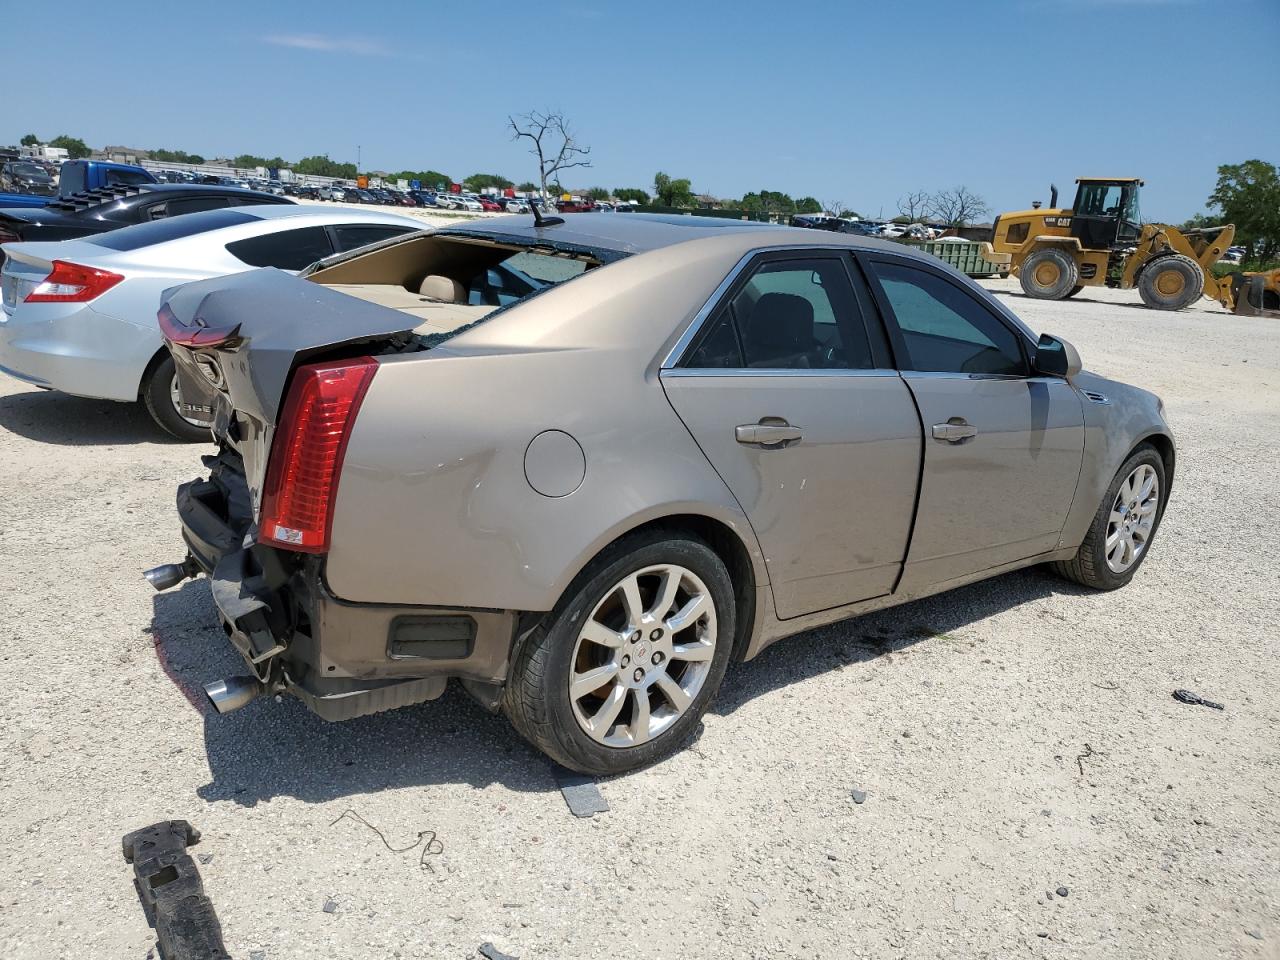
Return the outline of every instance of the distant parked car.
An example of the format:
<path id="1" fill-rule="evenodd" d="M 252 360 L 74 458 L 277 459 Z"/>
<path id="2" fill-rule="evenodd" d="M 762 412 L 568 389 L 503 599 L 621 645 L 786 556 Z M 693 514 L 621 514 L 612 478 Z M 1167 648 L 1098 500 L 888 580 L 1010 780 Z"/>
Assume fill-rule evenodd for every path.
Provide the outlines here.
<path id="1" fill-rule="evenodd" d="M 159 183 L 130 187 L 106 188 L 89 193 L 59 198 L 42 207 L 0 209 L 0 242 L 64 240 L 85 237 L 136 224 L 219 208 L 292 203 L 285 198 L 269 194 L 219 186 Z"/>
<path id="2" fill-rule="evenodd" d="M 485 196 L 481 196 L 476 199 L 481 206 L 482 210 L 486 212 L 502 212 L 503 208 L 495 199 Z"/>
<path id="3" fill-rule="evenodd" d="M 39 164 L 28 161 L 10 161 L 0 166 L 0 191 L 25 194 L 52 195 L 56 193 L 54 178 Z"/>
<path id="4" fill-rule="evenodd" d="M 436 194 L 428 191 L 420 190 L 411 190 L 410 195 L 414 197 L 422 207 L 434 207 L 438 206 Z"/>
<path id="5" fill-rule="evenodd" d="M 174 368 L 155 321 L 161 291 L 190 280 L 218 276 L 267 265 L 292 272 L 333 254 L 420 229 L 418 221 L 392 213 L 308 206 L 264 204 L 188 214 L 124 228 L 84 239 L 6 244 L 7 257 L 0 278 L 3 300 L 0 327 L 0 369 L 26 383 L 88 397 L 143 402 L 157 424 L 176 437 L 188 440 L 208 439 L 208 429 L 185 418 L 179 405 Z"/>
<path id="6" fill-rule="evenodd" d="M 527 201 L 521 198 L 513 198 L 508 201 L 504 208 L 505 212 L 512 214 L 527 214 L 531 212 L 530 206 Z"/>
<path id="7" fill-rule="evenodd" d="M 339 184 L 329 184 L 318 188 L 318 193 L 319 199 L 332 201 L 337 200 L 342 200 L 347 188 Z"/>

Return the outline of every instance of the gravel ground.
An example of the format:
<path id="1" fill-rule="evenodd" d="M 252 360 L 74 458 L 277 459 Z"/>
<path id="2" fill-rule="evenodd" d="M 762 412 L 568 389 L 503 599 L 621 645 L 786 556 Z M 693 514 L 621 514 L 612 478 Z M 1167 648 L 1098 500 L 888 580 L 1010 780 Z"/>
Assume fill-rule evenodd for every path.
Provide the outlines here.
<path id="1" fill-rule="evenodd" d="M 1276 434 L 1280 434 L 1280 325 L 1225 315 L 1210 306 L 1172 315 L 1141 309 L 1133 293 L 1086 292 L 1066 304 L 1033 302 L 991 283 L 1029 323 L 1072 339 L 1092 369 L 1154 388 L 1164 396 L 1181 445 L 1173 501 L 1148 563 L 1124 592 L 1091 595 L 1036 569 L 799 636 L 732 670 L 696 744 L 663 765 L 601 784 L 610 812 L 583 821 L 570 817 L 546 763 L 457 689 L 433 704 L 326 726 L 295 702 L 260 701 L 228 717 L 209 716 L 200 685 L 241 669 L 217 626 L 206 581 L 155 596 L 139 571 L 183 555 L 172 505 L 175 485 L 200 473 L 197 448 L 161 442 L 139 409 L 40 392 L 0 377 L 0 620 L 5 678 L 0 719 L 0 958 L 144 958 L 153 943 L 119 851 L 121 834 L 164 817 L 188 818 L 204 832 L 201 870 L 235 958 L 464 958 L 488 940 L 519 958 L 855 957 L 1280 958 L 1280 667 Z M 393 847 L 435 830 L 442 853 L 390 852 L 348 809 L 383 829 Z M 1227 703 L 1223 713 L 1171 700 L 1178 686 Z"/>

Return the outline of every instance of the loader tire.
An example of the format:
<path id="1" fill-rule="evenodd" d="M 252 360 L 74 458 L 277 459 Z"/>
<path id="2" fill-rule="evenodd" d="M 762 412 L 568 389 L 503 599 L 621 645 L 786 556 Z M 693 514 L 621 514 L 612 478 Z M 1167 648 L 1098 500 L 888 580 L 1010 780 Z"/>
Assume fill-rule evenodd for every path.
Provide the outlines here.
<path id="1" fill-rule="evenodd" d="M 1075 296 L 1084 289 L 1084 285 L 1076 284 L 1065 296 L 1065 298 L 1071 298 Z"/>
<path id="2" fill-rule="evenodd" d="M 1060 300 L 1069 297 L 1078 284 L 1079 268 L 1073 257 L 1057 247 L 1046 247 L 1034 252 L 1024 260 L 1019 270 L 1019 278 L 1022 289 L 1028 296 L 1041 299 Z"/>
<path id="3" fill-rule="evenodd" d="M 1144 267 L 1138 277 L 1137 284 L 1140 297 L 1149 308 L 1164 310 L 1180 310 L 1196 302 L 1202 296 L 1204 287 L 1204 275 L 1198 263 L 1185 255 L 1173 254 L 1160 258 Z"/>

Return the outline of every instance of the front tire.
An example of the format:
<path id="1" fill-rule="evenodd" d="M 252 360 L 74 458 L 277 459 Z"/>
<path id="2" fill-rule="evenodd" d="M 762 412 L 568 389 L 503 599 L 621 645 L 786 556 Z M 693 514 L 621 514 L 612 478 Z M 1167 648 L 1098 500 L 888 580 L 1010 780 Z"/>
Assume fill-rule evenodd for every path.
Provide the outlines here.
<path id="1" fill-rule="evenodd" d="M 1180 310 L 1196 302 L 1203 295 L 1204 275 L 1198 263 L 1185 255 L 1174 254 L 1162 257 L 1145 267 L 1139 276 L 1137 284 L 1140 297 L 1148 307 L 1163 310 Z"/>
<path id="2" fill-rule="evenodd" d="M 520 735 L 564 767 L 592 775 L 612 775 L 646 766 L 674 752 L 695 728 L 718 689 L 730 659 L 736 627 L 733 584 L 724 563 L 704 542 L 659 529 L 622 539 L 593 562 L 572 584 L 559 604 L 519 649 L 505 692 L 504 709 Z"/>
<path id="3" fill-rule="evenodd" d="M 1134 451 L 1118 471 L 1107 491 L 1076 555 L 1069 560 L 1054 563 L 1053 567 L 1060 575 L 1090 588 L 1107 591 L 1117 589 L 1129 583 L 1148 554 L 1150 546 L 1162 518 L 1167 495 L 1165 465 L 1158 452 L 1148 444 Z"/>
<path id="4" fill-rule="evenodd" d="M 182 416 L 177 406 L 176 369 L 172 356 L 164 356 L 149 372 L 142 386 L 141 395 L 148 412 L 157 425 L 173 437 L 185 442 L 212 442 L 210 426 L 196 424 Z"/>
<path id="5" fill-rule="evenodd" d="M 1046 247 L 1035 251 L 1024 260 L 1019 270 L 1019 278 L 1023 291 L 1029 296 L 1041 299 L 1061 300 L 1069 296 L 1078 285 L 1079 271 L 1075 259 L 1063 250 L 1056 247 Z"/>

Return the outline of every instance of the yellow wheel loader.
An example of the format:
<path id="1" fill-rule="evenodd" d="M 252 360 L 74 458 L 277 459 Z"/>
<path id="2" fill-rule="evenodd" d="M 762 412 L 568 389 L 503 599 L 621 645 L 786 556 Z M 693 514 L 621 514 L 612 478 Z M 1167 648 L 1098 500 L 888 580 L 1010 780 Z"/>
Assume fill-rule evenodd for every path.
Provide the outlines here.
<path id="1" fill-rule="evenodd" d="M 1237 274 L 1219 279 L 1212 270 L 1234 239 L 1235 225 L 1184 231 L 1170 225 L 1141 223 L 1138 198 L 1143 181 L 1136 178 L 1080 178 L 1072 208 L 1057 207 L 1057 187 L 1051 187 L 1050 207 L 1005 213 L 995 219 L 992 242 L 982 245 L 983 256 L 1016 274 L 1027 296 L 1058 300 L 1073 296 L 1086 286 L 1101 285 L 1122 289 L 1136 288 L 1147 307 L 1168 310 L 1183 309 L 1205 295 L 1234 312 L 1249 315 L 1269 314 L 1279 309 L 1280 269 L 1264 274 Z"/>

